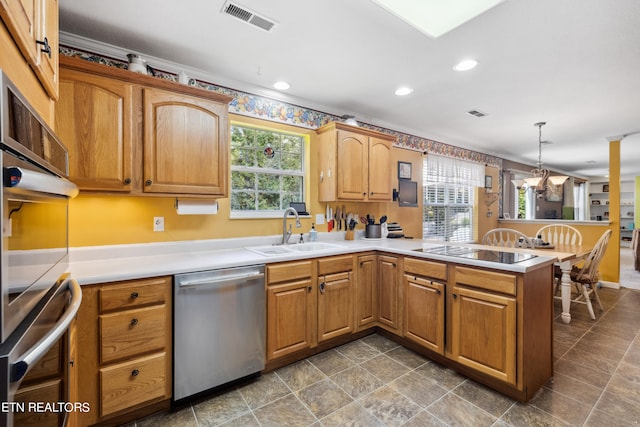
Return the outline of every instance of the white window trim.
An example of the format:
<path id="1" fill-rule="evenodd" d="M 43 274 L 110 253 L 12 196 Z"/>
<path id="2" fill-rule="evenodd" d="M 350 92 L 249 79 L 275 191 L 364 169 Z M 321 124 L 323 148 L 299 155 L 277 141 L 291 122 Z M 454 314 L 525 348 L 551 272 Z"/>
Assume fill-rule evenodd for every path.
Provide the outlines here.
<path id="1" fill-rule="evenodd" d="M 286 174 L 292 176 L 301 176 L 303 179 L 303 187 L 304 201 L 309 207 L 310 193 L 309 176 L 310 164 L 309 149 L 310 143 L 308 135 L 291 132 L 274 128 L 265 127 L 239 122 L 232 122 L 230 126 L 244 127 L 263 130 L 292 135 L 303 139 L 303 166 L 304 170 L 300 171 L 294 170 L 288 170 L 261 168 L 246 166 L 238 166 L 230 164 L 230 171 L 254 172 L 263 173 L 272 173 L 278 175 Z M 262 211 L 244 211 L 232 210 L 229 205 L 229 219 L 266 219 L 283 218 L 284 210 Z M 231 180 L 228 187 L 231 194 Z M 304 214 L 301 218 L 310 217 Z M 229 193 L 229 202 L 231 197 Z"/>

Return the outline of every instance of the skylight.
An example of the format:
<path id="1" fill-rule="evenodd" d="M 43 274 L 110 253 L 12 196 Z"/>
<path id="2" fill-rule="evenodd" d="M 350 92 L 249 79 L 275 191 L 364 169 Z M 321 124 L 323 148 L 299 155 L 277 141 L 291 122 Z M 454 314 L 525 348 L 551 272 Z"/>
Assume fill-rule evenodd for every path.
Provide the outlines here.
<path id="1" fill-rule="evenodd" d="M 372 1 L 432 38 L 437 38 L 494 7 L 505 0 L 372 0 Z"/>

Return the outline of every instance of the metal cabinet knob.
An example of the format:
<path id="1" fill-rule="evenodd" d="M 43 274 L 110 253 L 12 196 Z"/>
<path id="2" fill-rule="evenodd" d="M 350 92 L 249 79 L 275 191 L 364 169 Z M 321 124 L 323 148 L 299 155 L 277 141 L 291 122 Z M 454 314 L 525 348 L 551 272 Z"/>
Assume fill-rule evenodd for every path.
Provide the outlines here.
<path id="1" fill-rule="evenodd" d="M 152 180 L 149 179 L 145 181 L 145 185 L 147 186 L 151 186 L 152 184 Z"/>
<path id="2" fill-rule="evenodd" d="M 136 326 L 139 322 L 137 318 L 133 318 L 132 320 L 131 318 L 130 325 L 132 326 Z"/>
<path id="3" fill-rule="evenodd" d="M 135 376 L 134 377 L 139 375 L 139 371 L 138 369 L 134 369 L 131 373 L 131 376 Z"/>
<path id="4" fill-rule="evenodd" d="M 127 178 L 124 180 L 124 184 L 127 185 L 131 184 L 132 181 L 131 178 Z"/>
<path id="5" fill-rule="evenodd" d="M 319 287 L 320 293 L 324 294 L 325 290 L 325 283 L 323 282 L 321 283 L 320 283 Z"/>
<path id="6" fill-rule="evenodd" d="M 138 292 L 132 292 L 130 296 L 132 298 L 130 299 L 134 299 L 138 298 L 139 295 Z"/>

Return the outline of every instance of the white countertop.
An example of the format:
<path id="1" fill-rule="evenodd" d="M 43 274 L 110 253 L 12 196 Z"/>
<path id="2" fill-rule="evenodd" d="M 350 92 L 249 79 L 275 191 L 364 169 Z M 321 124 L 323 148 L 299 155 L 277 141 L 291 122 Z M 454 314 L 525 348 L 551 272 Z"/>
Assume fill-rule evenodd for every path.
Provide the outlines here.
<path id="1" fill-rule="evenodd" d="M 289 253 L 265 256 L 249 250 L 245 247 L 272 245 L 279 240 L 279 236 L 193 241 L 70 248 L 70 257 L 69 270 L 74 278 L 82 285 L 101 283 L 141 278 L 258 264 L 263 264 L 369 251 L 383 251 L 408 256 L 412 256 L 514 272 L 524 273 L 554 262 L 555 258 L 548 256 L 541 256 L 513 264 L 503 264 L 485 261 L 417 252 L 414 249 L 442 246 L 444 242 L 411 239 L 388 239 L 372 240 L 363 238 L 361 233 L 356 234 L 356 240 L 350 241 L 344 240 L 344 231 L 343 232 L 318 233 L 318 241 L 334 244 L 333 248 L 312 252 Z M 492 248 L 494 250 L 515 251 L 507 248 Z"/>

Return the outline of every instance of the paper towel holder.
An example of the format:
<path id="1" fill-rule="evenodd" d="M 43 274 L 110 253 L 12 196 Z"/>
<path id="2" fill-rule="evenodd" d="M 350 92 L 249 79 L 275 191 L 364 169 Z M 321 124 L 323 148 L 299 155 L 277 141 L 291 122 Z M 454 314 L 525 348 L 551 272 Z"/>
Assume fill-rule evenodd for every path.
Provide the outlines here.
<path id="1" fill-rule="evenodd" d="M 201 214 L 205 215 L 208 214 L 212 215 L 217 213 L 219 209 L 219 205 L 218 200 L 196 199 L 188 199 L 182 201 L 188 203 L 191 202 L 201 202 L 207 204 L 209 201 L 212 205 L 202 211 L 196 208 L 195 212 L 192 210 L 189 212 L 180 212 L 180 200 L 176 197 L 174 200 L 174 207 L 179 215 L 184 214 Z M 213 211 L 210 210 L 213 209 Z"/>

